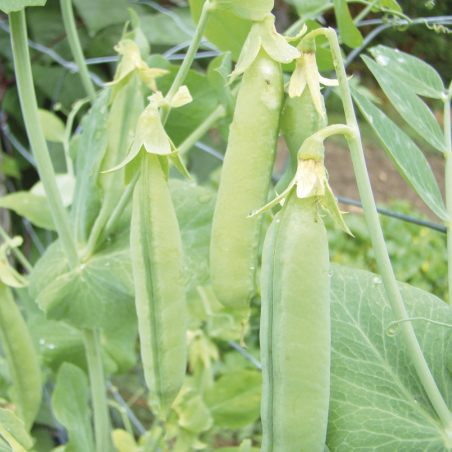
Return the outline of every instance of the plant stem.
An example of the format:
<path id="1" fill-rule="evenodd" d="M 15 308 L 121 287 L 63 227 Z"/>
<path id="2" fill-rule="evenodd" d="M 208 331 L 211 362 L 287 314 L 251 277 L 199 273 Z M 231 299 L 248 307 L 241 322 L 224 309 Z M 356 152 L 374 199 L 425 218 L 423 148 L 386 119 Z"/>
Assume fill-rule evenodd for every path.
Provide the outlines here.
<path id="1" fill-rule="evenodd" d="M 329 40 L 333 57 L 333 61 L 339 83 L 347 124 L 356 131 L 354 137 L 347 137 L 359 191 L 372 244 L 387 296 L 396 320 L 405 322 L 400 325 L 405 344 L 424 388 L 448 435 L 452 438 L 452 416 L 436 384 L 420 347 L 411 323 L 404 321 L 409 319 L 391 264 L 378 216 L 365 161 L 357 119 L 355 113 L 337 36 L 333 29 L 328 29 L 325 33 Z"/>
<path id="2" fill-rule="evenodd" d="M 2 226 L 0 224 L 0 234 L 1 236 L 4 240 L 11 248 L 14 254 L 18 260 L 22 265 L 28 273 L 31 273 L 33 269 L 32 265 L 30 263 L 20 250 L 20 249 L 13 244 L 10 237 L 9 236 Z"/>
<path id="3" fill-rule="evenodd" d="M 167 105 L 162 107 L 161 116 L 163 125 L 165 124 L 171 108 L 171 104 L 175 95 L 184 81 L 194 59 L 194 57 L 198 49 L 206 27 L 213 10 L 216 7 L 208 0 L 206 0 L 203 6 L 201 15 L 194 35 L 185 57 L 176 77 L 174 80 L 172 85 L 165 98 Z"/>
<path id="4" fill-rule="evenodd" d="M 40 178 L 44 187 L 56 229 L 63 245 L 70 267 L 74 269 L 78 264 L 79 260 L 75 244 L 73 239 L 66 209 L 64 208 L 56 182 L 54 171 L 45 139 L 39 119 L 38 110 L 32 76 L 27 40 L 27 35 L 24 9 L 18 12 L 9 13 L 11 39 L 14 61 L 16 80 L 22 112 L 28 137 L 37 166 Z"/>
<path id="5" fill-rule="evenodd" d="M 80 42 L 75 23 L 75 20 L 71 0 L 60 0 L 60 4 L 66 33 L 73 56 L 78 67 L 80 77 L 86 93 L 90 99 L 91 104 L 95 102 L 96 96 L 95 89 L 89 74 L 83 53 Z"/>
<path id="6" fill-rule="evenodd" d="M 371 10 L 379 1 L 380 0 L 373 0 L 373 2 L 369 3 L 355 18 L 353 21 L 355 25 L 359 23 L 364 17 L 366 17 Z"/>
<path id="7" fill-rule="evenodd" d="M 138 171 L 132 181 L 128 184 L 117 205 L 107 222 L 97 242 L 98 246 L 105 242 L 105 241 L 113 230 L 122 214 L 123 214 L 126 207 L 130 202 L 132 198 L 134 189 L 140 175 L 140 171 Z"/>
<path id="8" fill-rule="evenodd" d="M 85 348 L 88 365 L 94 414 L 94 424 L 96 448 L 96 452 L 108 452 L 111 450 L 110 431 L 110 425 L 107 400 L 106 395 L 106 384 L 104 376 L 101 354 L 99 331 L 92 329 L 84 329 L 84 336 Z"/>
<path id="9" fill-rule="evenodd" d="M 446 224 L 447 226 L 447 244 L 448 266 L 449 305 L 452 301 L 452 155 L 451 132 L 451 108 L 452 82 L 447 97 L 444 101 L 444 131 L 446 148 L 445 157 L 445 182 L 446 208 L 450 218 Z"/>
<path id="10" fill-rule="evenodd" d="M 179 147 L 179 152 L 181 156 L 182 156 L 192 148 L 195 144 L 198 141 L 221 119 L 227 115 L 227 112 L 223 106 L 224 105 L 218 105 L 212 112 L 182 143 Z M 241 83 L 237 83 L 234 87 L 231 92 L 233 99 L 237 96 Z"/>
<path id="11" fill-rule="evenodd" d="M 180 155 L 182 156 L 195 145 L 196 142 L 200 139 L 222 118 L 226 116 L 226 112 L 223 106 L 219 105 L 204 121 L 186 138 L 179 148 Z"/>

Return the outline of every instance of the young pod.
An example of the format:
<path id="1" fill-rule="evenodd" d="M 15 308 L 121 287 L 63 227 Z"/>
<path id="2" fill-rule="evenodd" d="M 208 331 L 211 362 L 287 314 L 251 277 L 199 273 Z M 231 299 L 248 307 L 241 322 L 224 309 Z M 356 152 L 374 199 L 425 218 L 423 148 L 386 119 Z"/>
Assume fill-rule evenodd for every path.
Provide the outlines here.
<path id="1" fill-rule="evenodd" d="M 131 251 L 136 294 L 136 307 L 138 316 L 142 358 L 146 382 L 150 392 L 151 409 L 163 419 L 182 386 L 185 377 L 187 345 L 186 340 L 186 320 L 185 290 L 183 280 L 182 247 L 178 223 L 167 185 L 166 177 L 160 165 L 159 156 L 142 151 L 141 174 L 134 191 L 132 223 L 131 228 Z"/>
<path id="2" fill-rule="evenodd" d="M 260 335 L 263 386 L 261 416 L 263 427 L 263 439 L 261 452 L 324 452 L 328 415 L 330 375 L 330 289 L 328 244 L 326 230 L 318 211 L 317 196 L 298 199 L 295 188 L 291 189 L 281 210 L 277 213 L 266 235 L 262 260 L 261 288 L 262 304 Z"/>
<path id="3" fill-rule="evenodd" d="M 220 186 L 213 221 L 210 253 L 212 286 L 216 296 L 224 306 L 241 311 L 245 319 L 248 315 L 249 303 L 255 292 L 255 276 L 257 265 L 258 242 L 263 218 L 247 218 L 249 213 L 266 203 L 276 151 L 280 113 L 283 99 L 283 78 L 280 64 L 269 57 L 265 50 L 261 49 L 258 55 L 245 74 L 239 92 L 233 120 L 230 130 L 228 145 L 222 171 Z"/>
<path id="4" fill-rule="evenodd" d="M 304 141 L 316 132 L 327 126 L 327 117 L 322 95 L 321 100 L 323 111 L 323 118 L 318 112 L 312 99 L 309 87 L 305 87 L 300 97 L 286 97 L 281 115 L 280 126 L 280 131 L 284 138 L 289 150 L 289 157 L 287 169 L 275 187 L 276 193 L 282 193 L 286 188 L 295 175 L 297 168 L 297 154 Z"/>

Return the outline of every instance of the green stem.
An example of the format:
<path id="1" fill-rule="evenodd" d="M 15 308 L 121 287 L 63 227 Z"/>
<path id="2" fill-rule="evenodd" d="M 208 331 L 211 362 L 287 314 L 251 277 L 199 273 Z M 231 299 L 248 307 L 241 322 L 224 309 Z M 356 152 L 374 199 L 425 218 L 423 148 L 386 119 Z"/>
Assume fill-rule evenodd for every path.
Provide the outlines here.
<path id="1" fill-rule="evenodd" d="M 172 85 L 165 98 L 167 105 L 162 107 L 162 124 L 165 124 L 171 108 L 171 104 L 175 95 L 184 81 L 192 64 L 195 55 L 198 49 L 206 27 L 213 10 L 216 7 L 208 0 L 206 0 L 203 6 L 202 12 L 194 35 L 185 57 L 176 77 L 174 80 Z"/>
<path id="2" fill-rule="evenodd" d="M 44 135 L 40 123 L 35 92 L 34 88 L 27 41 L 27 35 L 24 9 L 18 12 L 9 13 L 11 38 L 17 87 L 26 130 L 37 166 L 39 175 L 44 187 L 56 229 L 63 245 L 70 267 L 74 269 L 78 264 L 79 260 L 75 244 L 73 239 L 66 209 L 64 208 L 56 182 L 55 175 Z"/>
<path id="3" fill-rule="evenodd" d="M 110 425 L 106 392 L 106 387 L 103 369 L 100 344 L 99 330 L 85 329 L 84 334 L 85 349 L 87 358 L 91 389 L 94 417 L 94 424 L 96 448 L 96 452 L 109 452 L 111 449 L 110 432 L 111 428 Z"/>
<path id="4" fill-rule="evenodd" d="M 70 156 L 70 139 L 74 120 L 81 107 L 89 100 L 87 99 L 84 99 L 77 101 L 67 118 L 65 132 L 63 141 L 63 145 L 66 159 L 67 171 L 69 175 L 74 175 L 74 172 L 72 160 Z"/>
<path id="5" fill-rule="evenodd" d="M 107 222 L 97 242 L 99 246 L 103 244 L 113 230 L 124 211 L 126 207 L 130 202 L 132 198 L 134 189 L 140 175 L 140 171 L 138 171 L 131 182 L 127 186 L 118 203 Z"/>
<path id="6" fill-rule="evenodd" d="M 226 112 L 223 106 L 219 105 L 198 127 L 186 138 L 179 148 L 180 155 L 182 156 L 195 145 L 195 143 L 201 139 L 220 119 L 226 116 Z"/>
<path id="7" fill-rule="evenodd" d="M 348 139 L 353 164 L 359 191 L 372 244 L 387 296 L 396 320 L 405 322 L 400 325 L 405 344 L 424 388 L 432 404 L 443 424 L 446 432 L 451 438 L 452 434 L 452 416 L 436 384 L 420 347 L 411 323 L 404 321 L 409 319 L 403 300 L 400 293 L 387 250 L 378 215 L 366 166 L 358 124 L 353 105 L 343 61 L 336 33 L 331 29 L 327 29 L 326 34 L 330 43 L 334 63 L 341 93 L 347 124 L 356 131 L 355 135 Z"/>
<path id="8" fill-rule="evenodd" d="M 77 65 L 82 83 L 91 103 L 94 103 L 96 96 L 96 92 L 92 81 L 89 74 L 83 53 L 80 42 L 75 23 L 75 20 L 71 0 L 60 0 L 60 4 L 62 12 L 63 20 L 66 33 L 73 56 Z"/>
<path id="9" fill-rule="evenodd" d="M 4 240 L 11 248 L 14 254 L 18 260 L 26 270 L 29 273 L 31 273 L 33 269 L 32 265 L 30 263 L 20 250 L 20 249 L 13 244 L 10 237 L 0 224 L 0 234 L 1 236 Z"/>
<path id="10" fill-rule="evenodd" d="M 192 148 L 195 144 L 198 141 L 221 119 L 227 115 L 227 111 L 225 109 L 222 105 L 218 105 L 206 119 L 189 135 L 179 147 L 179 152 L 181 156 L 182 156 Z M 234 99 L 238 93 L 241 83 L 238 83 L 231 92 Z"/>
<path id="11" fill-rule="evenodd" d="M 451 132 L 451 91 L 444 101 L 444 129 L 446 149 L 445 155 L 445 187 L 446 207 L 450 218 L 447 223 L 447 244 L 448 266 L 449 303 L 452 303 L 452 155 Z"/>
<path id="12" fill-rule="evenodd" d="M 379 1 L 380 0 L 373 0 L 373 2 L 369 3 L 355 18 L 353 21 L 355 25 L 359 23 L 364 17 L 366 17 L 371 10 Z"/>

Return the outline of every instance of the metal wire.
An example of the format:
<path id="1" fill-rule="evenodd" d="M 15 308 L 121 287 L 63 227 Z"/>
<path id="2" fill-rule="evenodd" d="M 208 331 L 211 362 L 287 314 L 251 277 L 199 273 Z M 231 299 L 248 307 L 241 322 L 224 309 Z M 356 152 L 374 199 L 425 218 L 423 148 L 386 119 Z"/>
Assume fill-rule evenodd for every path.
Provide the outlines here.
<path id="1" fill-rule="evenodd" d="M 447 233 L 447 228 L 441 225 L 427 221 L 419 219 L 386 209 L 377 207 L 377 211 L 381 214 L 395 218 L 401 220 L 414 224 L 432 229 L 445 234 Z M 346 204 L 357 206 L 362 208 L 362 203 L 358 201 L 338 196 L 337 198 L 339 202 Z"/>
<path id="2" fill-rule="evenodd" d="M 227 342 L 236 350 L 240 353 L 247 359 L 251 362 L 261 371 L 262 371 L 262 366 L 260 362 L 252 356 L 244 349 L 238 344 L 234 341 L 230 340 Z"/>

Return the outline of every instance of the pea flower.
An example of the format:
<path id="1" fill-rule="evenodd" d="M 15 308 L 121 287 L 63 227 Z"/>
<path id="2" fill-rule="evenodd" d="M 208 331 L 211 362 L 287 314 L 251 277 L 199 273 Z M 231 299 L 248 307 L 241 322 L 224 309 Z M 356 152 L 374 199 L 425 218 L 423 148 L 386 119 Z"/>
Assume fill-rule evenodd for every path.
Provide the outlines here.
<path id="1" fill-rule="evenodd" d="M 338 86 L 338 81 L 336 80 L 328 79 L 320 75 L 316 61 L 315 50 L 311 52 L 301 52 L 301 56 L 296 61 L 296 68 L 291 77 L 289 84 L 289 97 L 300 97 L 306 86 L 308 84 L 313 102 L 316 109 L 324 120 L 324 109 L 322 101 L 321 89 L 320 84 L 328 86 Z M 301 44 L 297 48 L 301 50 Z"/>
<path id="2" fill-rule="evenodd" d="M 238 76 L 246 71 L 254 61 L 262 47 L 272 59 L 281 63 L 290 63 L 296 58 L 300 57 L 300 51 L 286 42 L 299 38 L 308 29 L 304 26 L 300 33 L 295 38 L 285 38 L 276 31 L 274 23 L 276 17 L 272 14 L 267 14 L 263 20 L 254 22 L 243 47 L 234 71 L 230 75 L 230 80 L 228 84 L 231 84 Z"/>
<path id="3" fill-rule="evenodd" d="M 159 111 L 159 107 L 166 105 L 175 108 L 182 106 L 192 101 L 192 98 L 186 86 L 181 86 L 170 104 L 165 99 L 160 91 L 148 97 L 149 104 L 140 116 L 138 120 L 135 138 L 131 145 L 130 150 L 125 160 L 117 166 L 105 172 L 106 173 L 112 172 L 121 168 L 129 164 L 135 159 L 142 149 L 146 152 L 169 157 L 184 176 L 189 177 L 188 173 L 183 163 L 178 154 L 178 150 L 167 134 L 161 122 Z"/>
<path id="4" fill-rule="evenodd" d="M 299 198 L 308 198 L 312 197 L 319 203 L 323 210 L 328 211 L 334 220 L 344 231 L 353 236 L 342 217 L 343 212 L 339 211 L 337 201 L 328 182 L 328 177 L 327 172 L 324 166 L 324 152 L 323 137 L 318 133 L 305 140 L 298 153 L 298 164 L 296 173 L 294 178 L 286 189 L 272 201 L 258 211 L 251 212 L 250 217 L 261 214 L 279 203 L 284 204 L 285 199 L 291 190 L 296 186 L 296 196 Z"/>
<path id="5" fill-rule="evenodd" d="M 116 86 L 131 73 L 135 71 L 143 82 L 153 91 L 157 91 L 157 88 L 155 79 L 169 73 L 168 70 L 157 68 L 149 68 L 146 63 L 142 59 L 139 49 L 135 42 L 129 39 L 125 39 L 121 41 L 114 47 L 117 52 L 124 56 L 119 64 L 113 81 L 105 83 L 106 86 Z"/>

